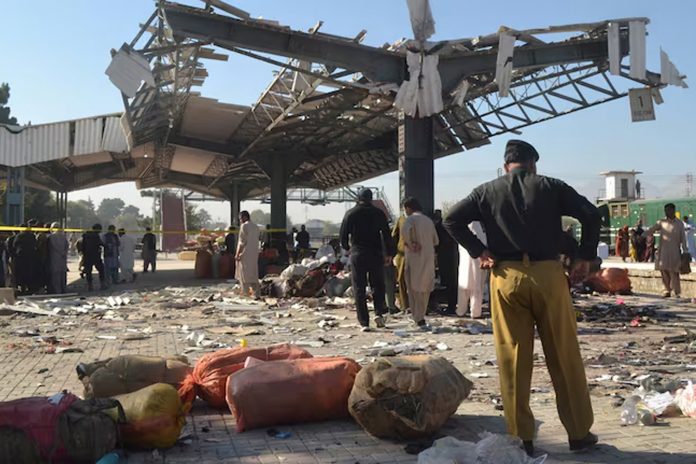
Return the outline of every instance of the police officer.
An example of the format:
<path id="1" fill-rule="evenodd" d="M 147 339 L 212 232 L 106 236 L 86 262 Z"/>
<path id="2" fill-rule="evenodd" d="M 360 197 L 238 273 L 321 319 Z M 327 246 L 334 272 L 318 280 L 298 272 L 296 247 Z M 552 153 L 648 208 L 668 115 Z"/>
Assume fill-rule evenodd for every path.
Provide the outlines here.
<path id="1" fill-rule="evenodd" d="M 583 227 L 578 259 L 572 272 L 577 279 L 586 274 L 591 260 L 595 259 L 600 227 L 600 216 L 595 206 L 562 181 L 536 174 L 536 166 L 539 156 L 534 146 L 522 141 L 510 140 L 506 147 L 504 161 L 506 175 L 480 186 L 451 210 L 444 224 L 449 233 L 475 258 L 480 258 L 482 267 L 491 269 L 491 310 L 503 403 L 508 432 L 521 438 L 528 453 L 532 454 L 535 423 L 529 404 L 533 363 L 534 329 L 536 325 L 546 357 L 546 363 L 554 386 L 559 416 L 568 434 L 571 451 L 580 451 L 595 445 L 598 437 L 589 431 L 593 423 L 593 413 L 582 359 L 578 342 L 575 314 L 565 275 L 559 259 L 562 236 L 561 217 L 565 215 L 575 217 Z M 468 225 L 474 221 L 480 221 L 486 230 L 488 246 L 484 246 L 469 230 Z"/>

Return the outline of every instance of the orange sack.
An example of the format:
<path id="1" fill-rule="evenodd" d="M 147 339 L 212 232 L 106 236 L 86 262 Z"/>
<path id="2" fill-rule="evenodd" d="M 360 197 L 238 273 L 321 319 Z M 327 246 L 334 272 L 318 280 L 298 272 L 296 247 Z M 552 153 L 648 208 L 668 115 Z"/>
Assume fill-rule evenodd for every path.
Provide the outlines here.
<path id="1" fill-rule="evenodd" d="M 243 368 L 247 358 L 251 357 L 264 361 L 272 361 L 303 358 L 312 358 L 311 354 L 305 350 L 289 344 L 281 344 L 264 348 L 256 348 L 238 347 L 220 350 L 203 356 L 198 361 L 192 373 L 184 379 L 179 389 L 179 395 L 183 403 L 192 403 L 197 395 L 212 407 L 221 408 L 226 407 L 225 390 L 227 379 L 233 373 Z"/>
<path id="2" fill-rule="evenodd" d="M 600 293 L 606 293 L 624 295 L 632 294 L 632 287 L 627 269 L 611 268 L 605 268 L 598 272 L 590 275 L 583 284 L 588 287 L 593 291 Z"/>
<path id="3" fill-rule="evenodd" d="M 268 426 L 322 421 L 349 417 L 348 406 L 348 399 L 360 367 L 356 362 L 349 358 L 331 357 L 261 363 L 244 369 L 230 376 L 227 382 L 227 403 L 236 420 L 237 432 Z"/>

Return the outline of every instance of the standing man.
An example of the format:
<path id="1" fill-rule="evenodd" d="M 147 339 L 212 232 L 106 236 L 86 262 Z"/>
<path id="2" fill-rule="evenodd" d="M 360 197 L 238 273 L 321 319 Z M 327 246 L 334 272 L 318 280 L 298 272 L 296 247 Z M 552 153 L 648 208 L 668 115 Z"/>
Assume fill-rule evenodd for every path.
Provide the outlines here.
<path id="1" fill-rule="evenodd" d="M 296 235 L 296 242 L 298 250 L 309 250 L 310 246 L 310 236 L 306 229 L 306 225 L 301 225 L 301 229 Z"/>
<path id="2" fill-rule="evenodd" d="M 243 296 L 249 296 L 249 291 L 252 290 L 254 297 L 259 297 L 258 293 L 259 289 L 259 272 L 258 268 L 259 254 L 260 229 L 257 225 L 250 221 L 250 215 L 248 211 L 242 211 L 239 216 L 240 220 L 239 238 L 237 246 L 236 258 L 237 264 L 237 276 L 241 283 Z"/>
<path id="3" fill-rule="evenodd" d="M 231 225 L 228 229 L 228 232 L 225 237 L 225 245 L 227 253 L 232 254 L 236 253 L 236 240 L 234 232 L 235 228 Z"/>
<path id="4" fill-rule="evenodd" d="M 629 226 L 625 225 L 617 231 L 616 243 L 615 248 L 615 254 L 617 257 L 621 257 L 624 263 L 629 255 L 629 241 L 630 239 L 628 227 Z"/>
<path id="5" fill-rule="evenodd" d="M 134 259 L 136 240 L 134 237 L 126 233 L 124 228 L 118 228 L 119 248 L 119 265 L 123 279 L 120 283 L 133 282 L 136 280 L 137 276 L 134 270 Z"/>
<path id="6" fill-rule="evenodd" d="M 25 228 L 16 235 L 12 243 L 13 251 L 13 260 L 14 266 L 15 284 L 18 288 L 20 293 L 28 293 L 33 292 L 36 288 L 37 279 L 35 274 L 36 270 L 37 254 L 37 242 L 36 237 L 27 224 L 21 224 L 19 228 Z"/>
<path id="7" fill-rule="evenodd" d="M 51 224 L 51 233 L 47 239 L 47 244 L 50 270 L 49 271 L 48 292 L 54 294 L 62 294 L 67 292 L 67 260 L 69 248 L 69 243 L 59 223 L 55 222 Z"/>
<path id="8" fill-rule="evenodd" d="M 444 228 L 442 222 L 442 210 L 435 210 L 435 214 L 434 221 L 439 243 L 437 247 L 437 262 L 441 284 L 445 289 L 447 304 L 447 309 L 446 314 L 453 315 L 456 313 L 458 297 L 458 272 L 459 260 L 458 245 Z"/>
<path id="9" fill-rule="evenodd" d="M 156 257 L 157 253 L 156 246 L 156 237 L 151 231 L 151 227 L 146 227 L 146 232 L 142 239 L 142 248 L 143 268 L 143 272 L 146 273 L 148 272 L 148 267 L 150 267 L 153 274 L 156 270 Z"/>
<path id="10" fill-rule="evenodd" d="M 104 264 L 102 260 L 102 250 L 104 246 L 101 237 L 102 226 L 99 224 L 95 224 L 92 229 L 82 235 L 82 243 L 81 247 L 83 258 L 83 267 L 86 277 L 89 291 L 93 290 L 92 268 L 96 267 L 99 277 L 100 285 L 100 289 L 103 290 L 107 288 L 105 279 L 104 268 Z"/>
<path id="11" fill-rule="evenodd" d="M 474 319 L 478 319 L 482 318 L 482 307 L 487 271 L 481 268 L 481 261 L 477 258 L 472 258 L 464 248 L 459 245 L 460 257 L 458 284 L 458 293 L 457 308 L 456 312 L 458 316 L 464 316 L 468 309 L 470 313 L 470 317 Z M 477 221 L 470 224 L 469 228 L 484 245 L 487 243 L 485 235 L 480 223 Z"/>
<path id="12" fill-rule="evenodd" d="M 405 263 L 405 244 L 402 232 L 406 217 L 402 215 L 398 219 L 391 232 L 392 241 L 397 244 L 396 253 L 393 262 L 396 269 L 396 278 L 399 292 L 398 293 L 399 306 L 400 310 L 405 312 L 409 307 L 407 288 L 406 284 Z"/>
<path id="13" fill-rule="evenodd" d="M 108 225 L 107 232 L 103 237 L 104 251 L 104 263 L 108 285 L 114 285 L 119 283 L 118 275 L 119 265 L 119 255 L 120 241 L 116 233 L 115 225 Z"/>
<path id="14" fill-rule="evenodd" d="M 550 376 L 554 386 L 559 417 L 568 434 L 571 452 L 587 449 L 597 443 L 597 436 L 589 432 L 593 422 L 593 412 L 577 335 L 577 325 L 565 274 L 559 259 L 562 229 L 561 216 L 573 216 L 581 222 L 582 232 L 579 255 L 571 275 L 576 280 L 588 275 L 589 261 L 595 258 L 601 222 L 601 218 L 595 206 L 562 181 L 536 174 L 536 163 L 539 156 L 534 146 L 519 140 L 510 140 L 506 146 L 504 167 L 506 175 L 480 186 L 453 208 L 444 223 L 446 230 L 475 258 L 480 258 L 482 268 L 492 269 L 490 294 L 493 329 L 498 361 L 501 391 L 508 432 L 521 438 L 528 454 L 533 454 L 533 440 L 535 433 L 535 420 L 529 405 L 532 375 L 535 325 L 542 343 Z M 474 221 L 480 221 L 486 232 L 488 245 L 484 246 L 467 226 Z"/>
<path id="15" fill-rule="evenodd" d="M 644 235 L 644 230 L 642 226 L 642 221 L 639 220 L 636 225 L 632 232 L 631 238 L 633 246 L 635 250 L 636 257 L 636 261 L 640 262 L 644 261 L 644 257 L 646 248 L 646 239 Z"/>
<path id="16" fill-rule="evenodd" d="M 407 286 L 413 321 L 421 328 L 427 328 L 425 317 L 430 295 L 434 288 L 436 254 L 435 249 L 439 243 L 438 236 L 432 220 L 422 213 L 422 208 L 416 199 L 408 198 L 402 203 L 407 217 L 402 232 L 404 236 L 405 246 L 405 269 Z"/>
<path id="17" fill-rule="evenodd" d="M 676 298 L 681 298 L 680 276 L 679 272 L 681 264 L 681 252 L 688 253 L 688 247 L 685 235 L 684 223 L 676 217 L 676 207 L 673 203 L 669 203 L 664 206 L 665 218 L 660 220 L 645 233 L 651 235 L 659 231 L 660 236 L 660 240 L 655 261 L 655 269 L 661 272 L 664 290 L 662 296 L 666 298 L 670 297 L 673 291 Z"/>
<path id="18" fill-rule="evenodd" d="M 690 216 L 684 216 L 684 220 L 683 220 L 685 228 L 686 241 L 689 253 L 691 256 L 692 261 L 696 261 L 696 247 L 695 232 L 694 226 L 689 217 Z"/>
<path id="19" fill-rule="evenodd" d="M 351 276 L 357 316 L 362 331 L 370 331 L 366 288 L 368 280 L 373 293 L 375 316 L 374 320 L 377 327 L 381 328 L 385 326 L 383 316 L 385 312 L 385 294 L 384 267 L 394 254 L 394 247 L 390 235 L 387 219 L 383 211 L 372 204 L 372 190 L 363 188 L 358 195 L 358 205 L 347 212 L 342 223 L 340 233 L 341 246 L 346 250 L 350 250 Z"/>

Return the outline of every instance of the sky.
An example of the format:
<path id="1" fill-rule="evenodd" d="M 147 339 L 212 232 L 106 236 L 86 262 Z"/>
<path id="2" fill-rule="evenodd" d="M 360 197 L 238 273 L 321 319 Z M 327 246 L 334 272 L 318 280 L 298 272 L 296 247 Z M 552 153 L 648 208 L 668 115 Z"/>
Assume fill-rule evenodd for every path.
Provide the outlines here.
<path id="1" fill-rule="evenodd" d="M 31 2 L 2 2 L 0 81 L 11 85 L 10 108 L 21 124 L 52 122 L 123 111 L 120 94 L 103 73 L 110 61 L 109 51 L 130 40 L 155 8 L 153 0 L 35 0 Z M 599 171 L 638 169 L 647 198 L 684 196 L 687 172 L 696 173 L 696 145 L 689 137 L 696 131 L 694 90 L 671 87 L 663 90 L 664 104 L 656 107 L 657 121 L 631 123 L 627 98 L 617 100 L 524 129 L 519 137 L 535 145 L 540 154 L 539 172 L 563 179 L 594 201 L 603 185 Z M 696 12 L 696 2 L 680 0 L 588 0 L 581 2 L 559 2 L 555 0 L 500 0 L 487 6 L 465 0 L 431 0 L 437 33 L 430 40 L 454 39 L 494 33 L 502 25 L 520 29 L 633 17 L 648 17 L 647 59 L 648 69 L 659 72 L 659 51 L 662 47 L 683 74 L 696 77 L 696 28 L 692 27 Z M 295 29 L 306 30 L 322 19 L 324 32 L 352 36 L 364 28 L 368 31 L 364 44 L 378 46 L 412 34 L 405 0 L 354 0 L 347 2 L 308 0 L 239 0 L 230 2 L 257 17 L 276 20 Z M 493 178 L 501 165 L 504 146 L 509 136 L 493 137 L 492 144 L 435 161 L 436 207 L 463 198 L 477 185 Z M 204 96 L 241 104 L 253 104 L 272 78 L 273 66 L 233 54 L 227 62 L 206 61 L 210 75 L 201 90 Z M 91 198 L 96 204 L 104 197 L 118 197 L 149 212 L 152 200 L 142 198 L 132 182 L 69 193 L 70 200 Z M 339 221 L 349 205 L 309 206 L 290 202 L 288 212 L 295 224 L 314 218 Z M 393 173 L 366 181 L 361 185 L 383 187 L 392 205 L 398 204 L 398 177 Z M 215 219 L 229 220 L 229 203 L 207 202 L 202 204 Z M 268 209 L 257 202 L 243 202 L 243 209 Z M 191 5 L 202 5 L 202 1 L 188 0 Z M 696 80 L 686 80 L 696 89 Z"/>

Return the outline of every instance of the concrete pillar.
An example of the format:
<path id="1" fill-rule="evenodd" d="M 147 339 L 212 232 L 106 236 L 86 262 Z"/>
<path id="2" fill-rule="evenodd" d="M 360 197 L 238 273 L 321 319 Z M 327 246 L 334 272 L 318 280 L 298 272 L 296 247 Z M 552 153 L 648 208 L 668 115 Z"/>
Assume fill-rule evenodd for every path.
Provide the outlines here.
<path id="1" fill-rule="evenodd" d="M 285 230 L 287 226 L 286 222 L 287 218 L 287 179 L 284 159 L 280 156 L 273 160 L 271 175 L 271 228 Z"/>
<path id="2" fill-rule="evenodd" d="M 229 199 L 230 201 L 230 225 L 234 227 L 239 227 L 239 216 L 241 205 L 241 203 L 238 186 L 235 182 L 230 187 Z"/>
<path id="3" fill-rule="evenodd" d="M 414 197 L 419 201 L 425 213 L 432 214 L 434 210 L 434 171 L 433 148 L 434 144 L 433 133 L 433 122 L 432 117 L 416 118 L 405 116 L 400 118 L 398 138 L 400 193 L 400 203 L 407 197 Z"/>
<path id="4" fill-rule="evenodd" d="M 5 225 L 18 225 L 24 222 L 25 191 L 24 172 L 24 167 L 13 168 L 7 167 L 6 189 L 5 213 Z"/>

